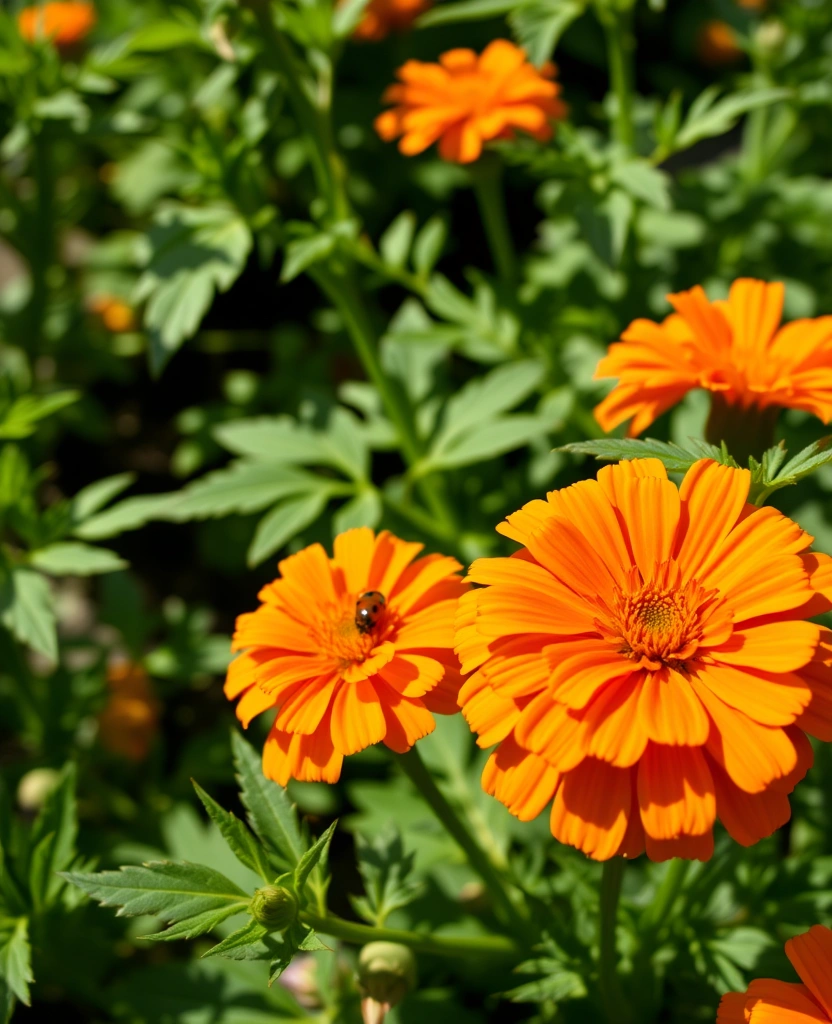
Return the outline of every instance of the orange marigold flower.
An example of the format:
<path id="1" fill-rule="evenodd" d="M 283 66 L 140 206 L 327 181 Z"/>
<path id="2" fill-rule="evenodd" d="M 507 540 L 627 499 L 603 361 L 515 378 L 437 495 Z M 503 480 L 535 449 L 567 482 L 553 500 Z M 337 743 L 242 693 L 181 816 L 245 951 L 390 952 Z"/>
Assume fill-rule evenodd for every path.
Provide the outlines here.
<path id="1" fill-rule="evenodd" d="M 362 18 L 353 33 L 353 39 L 368 41 L 380 41 L 392 33 L 407 31 L 418 17 L 432 6 L 431 0 L 370 0 L 364 11 Z"/>
<path id="2" fill-rule="evenodd" d="M 431 713 L 455 714 L 461 677 L 453 650 L 455 606 L 468 585 L 456 574 L 461 567 L 455 559 L 435 554 L 414 560 L 424 545 L 406 542 L 385 531 L 377 535 L 365 527 L 336 536 L 332 558 L 316 543 L 279 563 L 280 577 L 259 591 L 260 608 L 238 618 L 232 649 L 244 652 L 230 664 L 224 692 L 229 699 L 241 698 L 235 712 L 245 728 L 257 714 L 272 709 L 278 710 L 263 752 L 263 774 L 285 786 L 289 779 L 338 781 L 344 757 L 381 741 L 394 751 L 404 752 L 436 727 Z"/>
<path id="3" fill-rule="evenodd" d="M 400 137 L 399 150 L 408 156 L 420 153 L 438 140 L 440 156 L 445 160 L 463 163 L 473 162 L 480 157 L 484 143 L 496 139 L 509 139 L 517 128 L 544 142 L 552 136 L 552 121 L 565 116 L 566 109 L 559 97 L 560 88 L 553 80 L 556 70 L 552 63 L 539 70 L 527 61 L 524 51 L 507 40 L 494 40 L 479 56 L 471 49 L 455 49 L 442 54 L 438 64 L 409 60 L 397 71 L 400 82 L 388 87 L 383 100 L 396 105 L 376 118 L 375 128 L 385 142 Z"/>
<path id="4" fill-rule="evenodd" d="M 743 52 L 738 44 L 737 35 L 733 28 L 725 22 L 718 20 L 707 21 L 700 29 L 697 38 L 697 54 L 702 63 L 712 66 L 727 65 L 735 63 L 742 58 Z"/>
<path id="5" fill-rule="evenodd" d="M 134 762 L 142 762 L 148 755 L 151 744 L 158 730 L 160 707 L 146 672 L 141 665 L 124 660 L 112 664 L 108 669 L 107 682 L 110 693 L 108 703 L 99 717 L 99 732 L 102 744 L 107 750 Z"/>
<path id="6" fill-rule="evenodd" d="M 637 436 L 692 389 L 703 388 L 715 393 L 722 401 L 741 410 L 787 407 L 809 411 L 827 423 L 832 417 L 832 316 L 798 320 L 781 327 L 784 285 L 741 278 L 733 283 L 727 301 L 710 302 L 701 287 L 667 296 L 675 311 L 660 324 L 644 319 L 634 320 L 597 366 L 595 378 L 618 377 L 619 383 L 595 409 L 595 418 L 607 432 L 629 419 L 628 436 Z"/>
<path id="7" fill-rule="evenodd" d="M 469 677 L 459 693 L 463 713 L 482 747 L 499 744 L 484 768 L 483 787 L 523 821 L 537 817 L 550 801 L 553 836 L 598 860 L 647 852 L 651 859 L 711 857 L 716 816 L 739 843 L 750 846 L 790 818 L 788 795 L 810 766 L 813 753 L 804 732 L 832 741 L 832 633 L 806 620 L 832 605 L 832 557 L 807 552 L 812 538 L 773 508 L 747 505 L 751 473 L 703 460 L 695 463 L 677 489 L 658 460 L 644 458 L 600 469 L 597 480 L 584 481 L 527 504 L 497 530 L 524 545 L 513 557 L 480 559 L 473 564 L 469 579 L 483 586 L 460 599 L 456 650 Z"/>
<path id="8" fill-rule="evenodd" d="M 717 1024 L 806 1024 L 832 1021 L 832 978 L 829 973 L 832 962 L 832 930 L 816 924 L 808 932 L 790 939 L 785 945 L 786 953 L 803 984 L 767 979 L 759 979 L 752 982 L 746 993 L 729 993 L 723 996 L 717 1014 Z"/>
<path id="9" fill-rule="evenodd" d="M 110 295 L 100 295 L 91 300 L 89 306 L 92 312 L 99 316 L 104 326 L 113 333 L 121 333 L 133 330 L 136 326 L 135 314 L 131 306 L 122 300 Z"/>
<path id="10" fill-rule="evenodd" d="M 18 14 L 18 27 L 23 38 L 30 42 L 45 38 L 50 39 L 60 48 L 70 46 L 80 41 L 87 36 L 97 21 L 95 6 L 82 0 L 67 0 L 67 2 L 50 2 L 26 7 Z"/>

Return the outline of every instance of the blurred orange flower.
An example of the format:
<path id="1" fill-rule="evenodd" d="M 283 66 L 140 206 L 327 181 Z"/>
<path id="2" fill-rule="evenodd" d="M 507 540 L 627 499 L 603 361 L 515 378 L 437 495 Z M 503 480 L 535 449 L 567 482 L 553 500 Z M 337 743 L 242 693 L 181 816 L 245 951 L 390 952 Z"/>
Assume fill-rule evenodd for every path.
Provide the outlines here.
<path id="1" fill-rule="evenodd" d="M 23 38 L 30 42 L 45 38 L 50 39 L 59 47 L 71 46 L 86 37 L 97 21 L 95 6 L 82 0 L 67 0 L 67 2 L 51 2 L 29 6 L 20 11 L 18 18 L 18 27 Z"/>
<path id="2" fill-rule="evenodd" d="M 806 1024 L 832 1021 L 832 977 L 829 972 L 832 961 L 832 930 L 817 924 L 806 933 L 790 939 L 785 946 L 787 956 L 804 984 L 765 979 L 753 980 L 746 993 L 728 993 L 722 998 L 717 1015 L 717 1024 Z"/>
<path id="3" fill-rule="evenodd" d="M 370 0 L 365 9 L 361 20 L 353 33 L 353 38 L 366 41 L 380 41 L 393 32 L 402 32 L 408 30 L 416 19 L 432 6 L 431 0 Z"/>
<path id="4" fill-rule="evenodd" d="M 743 51 L 738 44 L 736 32 L 731 26 L 721 20 L 711 20 L 702 25 L 697 36 L 697 54 L 702 63 L 712 66 L 727 65 L 733 64 L 742 59 Z"/>
<path id="5" fill-rule="evenodd" d="M 232 648 L 243 653 L 230 664 L 224 692 L 229 699 L 241 698 L 235 712 L 245 728 L 256 715 L 271 709 L 278 710 L 263 753 L 263 774 L 285 786 L 289 779 L 338 781 L 344 757 L 381 741 L 394 751 L 404 752 L 435 728 L 432 713 L 455 714 L 461 677 L 453 649 L 456 602 L 468 585 L 456 574 L 461 567 L 455 559 L 435 554 L 415 560 L 423 545 L 405 542 L 385 531 L 376 536 L 370 528 L 349 530 L 335 538 L 333 558 L 317 543 L 279 563 L 281 577 L 260 590 L 261 607 L 238 618 Z"/>
<path id="6" fill-rule="evenodd" d="M 737 0 L 738 5 L 749 10 L 763 10 L 766 6 L 766 0 Z"/>
<path id="7" fill-rule="evenodd" d="M 114 333 L 121 333 L 134 330 L 136 326 L 136 319 L 132 307 L 122 300 L 110 295 L 100 295 L 90 300 L 89 307 L 92 312 L 100 317 L 102 322 L 107 329 Z"/>
<path id="8" fill-rule="evenodd" d="M 716 816 L 736 841 L 750 846 L 790 818 L 788 795 L 813 762 L 805 732 L 832 741 L 832 633 L 806 620 L 832 605 L 832 557 L 806 552 L 813 539 L 773 508 L 747 505 L 751 473 L 703 460 L 693 465 L 677 489 L 658 460 L 644 458 L 600 469 L 598 478 L 556 491 L 513 514 L 497 530 L 524 545 L 513 557 L 480 559 L 471 566 L 470 580 L 485 587 L 468 592 L 459 603 L 456 649 L 464 672 L 474 672 L 459 691 L 463 713 L 483 748 L 498 744 L 483 772 L 483 787 L 523 820 L 532 820 L 553 800 L 550 823 L 553 836 L 598 860 L 647 852 L 651 859 L 711 857 Z"/>
<path id="9" fill-rule="evenodd" d="M 701 287 L 667 296 L 675 311 L 660 324 L 644 319 L 635 320 L 599 363 L 595 378 L 618 377 L 619 383 L 595 409 L 595 418 L 606 432 L 629 419 L 628 436 L 637 436 L 690 390 L 701 387 L 717 394 L 729 405 L 741 408 L 789 407 L 809 411 L 826 423 L 832 418 L 832 316 L 798 320 L 781 327 L 784 285 L 742 278 L 734 282 L 727 301 L 710 302 Z"/>
<path id="10" fill-rule="evenodd" d="M 399 150 L 408 156 L 420 153 L 438 140 L 441 158 L 452 162 L 469 163 L 479 159 L 485 141 L 513 138 L 515 130 L 521 130 L 544 142 L 552 136 L 552 121 L 565 116 L 566 107 L 558 97 L 561 88 L 553 81 L 556 69 L 551 63 L 539 70 L 526 60 L 525 52 L 507 40 L 494 40 L 479 56 L 471 49 L 454 49 L 443 54 L 438 64 L 409 60 L 397 71 L 400 82 L 388 87 L 383 100 L 396 105 L 376 118 L 375 127 L 382 139 L 389 141 L 400 137 Z"/>
<path id="11" fill-rule="evenodd" d="M 107 750 L 135 762 L 140 762 L 147 758 L 152 742 L 158 730 L 160 707 L 146 672 L 141 665 L 126 660 L 113 663 L 108 669 L 107 682 L 110 693 L 108 703 L 99 717 L 99 732 L 102 744 Z"/>

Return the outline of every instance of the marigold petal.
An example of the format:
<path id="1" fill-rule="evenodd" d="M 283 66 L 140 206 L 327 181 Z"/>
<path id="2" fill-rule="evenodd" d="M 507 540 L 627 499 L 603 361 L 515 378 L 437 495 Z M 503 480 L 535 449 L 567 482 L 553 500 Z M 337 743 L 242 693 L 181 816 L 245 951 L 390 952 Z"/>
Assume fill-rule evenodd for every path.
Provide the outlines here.
<path id="1" fill-rule="evenodd" d="M 331 728 L 332 742 L 336 751 L 344 755 L 350 755 L 382 740 L 386 732 L 386 722 L 379 697 L 370 679 L 362 679 L 355 682 L 344 682 L 336 693 L 331 712 Z"/>
<path id="2" fill-rule="evenodd" d="M 367 590 L 378 590 L 386 596 L 391 595 L 402 574 L 423 549 L 424 545 L 420 543 L 406 542 L 396 537 L 388 531 L 382 531 L 378 536 L 367 582 Z"/>
<path id="3" fill-rule="evenodd" d="M 400 651 L 415 650 L 426 648 L 452 648 L 454 644 L 454 621 L 458 602 L 455 598 L 450 600 L 444 600 L 422 610 L 407 618 L 397 632 L 395 644 Z"/>
<path id="4" fill-rule="evenodd" d="M 280 730 L 293 733 L 311 734 L 318 728 L 330 704 L 340 677 L 334 672 L 327 677 L 322 677 L 316 680 L 311 680 L 291 692 L 282 702 L 275 724 Z"/>
<path id="5" fill-rule="evenodd" d="M 699 836 L 711 831 L 715 818 L 715 797 L 712 777 L 704 756 L 700 748 L 674 747 L 650 743 L 638 765 L 638 798 L 642 822 L 648 838 L 648 855 L 650 839 L 676 839 L 683 835 Z"/>
<path id="6" fill-rule="evenodd" d="M 686 578 L 697 578 L 698 571 L 709 558 L 716 547 L 722 543 L 735 524 L 747 501 L 752 476 L 748 470 L 739 470 L 705 459 L 697 462 L 688 470 L 680 486 L 680 497 L 682 505 L 681 525 L 676 557 Z"/>
<path id="7" fill-rule="evenodd" d="M 687 680 L 673 669 L 663 667 L 657 671 L 645 673 L 638 706 L 639 718 L 649 739 L 659 744 L 701 746 L 706 742 L 710 728 L 709 719 L 699 699 Z"/>
<path id="8" fill-rule="evenodd" d="M 792 672 L 802 668 L 810 662 L 818 646 L 820 638 L 820 627 L 813 623 L 805 621 L 779 621 L 742 629 L 735 629 L 730 639 L 725 643 L 708 651 L 710 657 L 723 664 L 772 672 Z"/>
<path id="9" fill-rule="evenodd" d="M 715 788 L 717 815 L 731 837 L 746 848 L 771 835 L 790 819 L 790 807 L 787 795 L 772 789 L 752 794 L 740 789 L 719 766 L 712 761 L 710 765 Z"/>
<path id="10" fill-rule="evenodd" d="M 785 947 L 787 956 L 812 996 L 828 1015 L 832 1018 L 832 977 L 830 973 L 830 963 L 832 963 L 832 930 L 820 925 L 815 925 L 806 933 L 788 940 Z"/>
<path id="11" fill-rule="evenodd" d="M 586 755 L 586 731 L 579 720 L 565 705 L 555 702 L 547 690 L 535 697 L 522 711 L 515 724 L 514 735 L 520 746 L 539 755 L 559 771 L 566 771 L 578 765 Z"/>
<path id="12" fill-rule="evenodd" d="M 248 727 L 253 718 L 267 710 L 274 707 L 275 703 L 274 697 L 265 693 L 257 687 L 252 687 L 245 692 L 237 704 L 234 712 L 244 728 Z"/>
<path id="13" fill-rule="evenodd" d="M 723 995 L 718 1008 L 716 1024 L 748 1024 L 744 1011 L 748 994 L 731 992 Z"/>
<path id="14" fill-rule="evenodd" d="M 378 670 L 379 676 L 395 691 L 408 698 L 420 698 L 437 686 L 445 673 L 445 666 L 435 659 L 414 653 L 402 653 L 396 655 L 389 663 Z"/>
<path id="15" fill-rule="evenodd" d="M 646 834 L 646 849 L 647 855 L 651 861 L 658 863 L 677 858 L 690 860 L 709 861 L 713 855 L 714 849 L 714 840 L 712 830 L 701 835 L 685 835 L 672 839 L 656 839 Z"/>
<path id="16" fill-rule="evenodd" d="M 348 530 L 336 536 L 333 545 L 333 563 L 336 569 L 340 569 L 344 578 L 344 589 L 347 593 L 356 594 L 372 589 L 368 583 L 370 568 L 376 547 L 376 539 L 371 529 L 365 527 Z"/>
<path id="17" fill-rule="evenodd" d="M 617 853 L 625 837 L 632 809 L 632 786 L 630 769 L 617 768 L 593 758 L 586 758 L 581 764 L 565 775 L 555 797 L 550 818 L 550 826 L 553 836 L 564 844 L 576 847 L 595 860 L 608 860 Z"/>
<path id="18" fill-rule="evenodd" d="M 521 748 L 510 735 L 490 756 L 483 770 L 482 785 L 485 792 L 493 796 L 506 806 L 510 812 L 522 821 L 531 821 L 539 815 L 553 798 L 560 782 L 560 774 L 545 759 Z"/>
<path id="19" fill-rule="evenodd" d="M 489 747 L 505 738 L 513 729 L 520 715 L 519 706 L 513 701 L 496 692 L 487 682 L 487 677 L 480 671 L 467 681 L 460 692 L 460 700 L 463 715 L 471 729 L 477 736 L 477 744 L 482 748 Z"/>
<path id="20" fill-rule="evenodd" d="M 674 548 L 681 510 L 679 492 L 676 486 L 668 480 L 651 476 L 628 480 L 618 493 L 618 507 L 624 519 L 635 561 L 645 581 L 650 579 L 656 567 L 670 558 Z"/>
<path id="21" fill-rule="evenodd" d="M 809 988 L 803 985 L 768 979 L 755 979 L 749 986 L 746 1007 L 749 1024 L 815 1024 L 819 1021 L 826 1023 L 829 1018 L 815 1000 Z"/>
<path id="22" fill-rule="evenodd" d="M 699 664 L 689 666 L 691 674 L 707 687 L 726 704 L 743 712 L 755 721 L 765 725 L 780 726 L 791 724 L 810 703 L 812 692 L 809 686 L 799 675 L 792 673 L 770 673 L 723 664 Z"/>
<path id="23" fill-rule="evenodd" d="M 745 278 L 735 280 L 730 288 L 727 309 L 733 333 L 733 346 L 740 355 L 765 357 L 766 352 L 781 322 L 785 289 L 781 282 L 771 283 Z"/>
<path id="24" fill-rule="evenodd" d="M 435 729 L 435 720 L 421 700 L 403 697 L 382 684 L 378 687 L 386 726 L 384 744 L 397 753 L 405 753 L 420 739 L 429 734 Z"/>
<path id="25" fill-rule="evenodd" d="M 579 642 L 581 648 L 579 652 L 563 658 L 559 644 L 546 649 L 552 666 L 551 689 L 558 701 L 576 710 L 584 708 L 598 691 L 609 683 L 632 675 L 635 670 L 634 663 L 624 657 L 603 641 L 587 639 Z"/>
<path id="26" fill-rule="evenodd" d="M 651 477 L 668 480 L 667 471 L 663 463 L 658 458 L 624 460 L 616 464 L 604 466 L 597 472 L 597 480 L 612 506 L 616 508 L 620 508 L 624 490 L 630 480 Z"/>
<path id="27" fill-rule="evenodd" d="M 581 720 L 587 733 L 587 753 L 618 767 L 629 767 L 635 764 L 643 754 L 649 738 L 638 709 L 643 682 L 643 672 L 614 682 L 599 692 L 585 709 Z"/>
<path id="28" fill-rule="evenodd" d="M 526 547 L 535 559 L 566 586 L 577 593 L 585 595 L 599 595 L 608 604 L 612 602 L 615 579 L 600 556 L 593 548 L 579 528 L 568 520 L 555 515 L 547 519 L 527 536 Z"/>

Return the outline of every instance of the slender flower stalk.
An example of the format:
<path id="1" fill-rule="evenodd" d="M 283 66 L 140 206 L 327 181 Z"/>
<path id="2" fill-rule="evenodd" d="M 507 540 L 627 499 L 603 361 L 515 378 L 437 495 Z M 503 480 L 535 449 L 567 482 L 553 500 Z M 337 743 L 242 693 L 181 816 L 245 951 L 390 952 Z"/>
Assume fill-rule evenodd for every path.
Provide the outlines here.
<path id="1" fill-rule="evenodd" d="M 616 10 L 611 3 L 597 4 L 598 16 L 603 28 L 606 39 L 611 90 L 615 98 L 616 107 L 613 126 L 616 141 L 627 150 L 633 149 L 635 139 L 632 109 L 633 99 L 633 77 L 632 58 L 634 46 L 631 10 Z"/>
<path id="2" fill-rule="evenodd" d="M 498 158 L 493 154 L 486 154 L 470 167 L 471 178 L 477 200 L 482 221 L 488 241 L 495 267 L 501 279 L 507 284 L 511 284 L 517 279 L 517 260 L 508 220 L 506 209 L 502 178 L 502 166 Z"/>
<path id="3" fill-rule="evenodd" d="M 617 957 L 616 934 L 619 901 L 625 863 L 622 859 L 617 858 L 605 863 L 603 869 L 600 894 L 599 937 L 599 985 L 602 1003 L 609 1024 L 628 1024 L 630 1017 L 629 1010 L 624 1000 L 617 971 Z"/>
<path id="4" fill-rule="evenodd" d="M 479 844 L 467 826 L 444 796 L 424 764 L 418 750 L 414 747 L 408 753 L 397 756 L 398 763 L 433 811 L 437 818 L 466 854 L 473 869 L 479 874 L 492 896 L 497 914 L 519 934 L 529 934 L 529 922 L 510 896 L 505 881 L 487 854 Z"/>

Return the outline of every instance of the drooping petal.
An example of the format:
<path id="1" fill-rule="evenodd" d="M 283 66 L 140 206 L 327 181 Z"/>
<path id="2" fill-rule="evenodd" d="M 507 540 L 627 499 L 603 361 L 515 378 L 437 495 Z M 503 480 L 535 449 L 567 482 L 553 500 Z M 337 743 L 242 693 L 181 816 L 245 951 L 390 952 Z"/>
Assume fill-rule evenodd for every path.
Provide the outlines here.
<path id="1" fill-rule="evenodd" d="M 832 975 L 829 968 L 832 963 L 832 930 L 820 925 L 815 925 L 806 933 L 790 939 L 786 944 L 786 954 L 803 982 L 828 1017 L 832 1018 Z"/>
<path id="2" fill-rule="evenodd" d="M 631 773 L 629 769 L 616 768 L 594 758 L 586 758 L 580 765 L 565 775 L 555 797 L 550 818 L 550 825 L 553 836 L 561 842 L 576 847 L 595 860 L 607 860 L 617 853 L 625 837 L 630 816 L 633 812 Z"/>
<path id="3" fill-rule="evenodd" d="M 383 739 L 386 732 L 386 723 L 380 700 L 371 680 L 365 678 L 355 682 L 343 682 L 335 696 L 332 708 L 332 740 L 335 750 L 344 755 L 353 754 Z"/>
<path id="4" fill-rule="evenodd" d="M 829 1017 L 815 1001 L 811 992 L 806 986 L 768 979 L 755 979 L 749 986 L 746 1005 L 749 1024 L 817 1024 L 821 1022 L 827 1024 Z"/>
<path id="5" fill-rule="evenodd" d="M 612 683 L 599 692 L 585 709 L 581 719 L 587 734 L 587 753 L 599 759 L 607 761 L 618 767 L 629 767 L 635 764 L 643 754 L 649 738 L 639 711 L 639 706 L 644 673 L 637 673 Z"/>
<path id="6" fill-rule="evenodd" d="M 523 821 L 531 821 L 539 815 L 553 798 L 558 787 L 561 775 L 546 760 L 518 746 L 512 737 L 508 737 L 491 755 L 483 770 L 482 785 L 485 792 L 493 796 L 506 806 L 511 813 Z"/>
<path id="7" fill-rule="evenodd" d="M 789 799 L 785 794 L 772 789 L 752 794 L 740 789 L 719 766 L 712 761 L 710 766 L 715 788 L 717 815 L 731 837 L 742 845 L 748 847 L 772 834 L 790 819 Z"/>
<path id="8" fill-rule="evenodd" d="M 707 741 L 710 726 L 708 718 L 700 700 L 686 678 L 673 669 L 663 667 L 656 671 L 646 673 L 643 681 L 639 703 L 639 718 L 649 739 L 659 744 L 701 746 Z"/>
<path id="9" fill-rule="evenodd" d="M 528 704 L 519 715 L 514 726 L 515 739 L 523 748 L 538 754 L 559 771 L 563 772 L 575 767 L 586 755 L 586 732 L 575 715 L 566 705 L 556 702 L 548 691 L 543 691 Z"/>
<path id="10" fill-rule="evenodd" d="M 676 839 L 683 835 L 699 836 L 711 831 L 715 818 L 715 797 L 712 777 L 701 749 L 688 747 L 673 747 L 650 743 L 638 765 L 638 798 L 641 817 L 648 838 L 663 840 Z"/>

